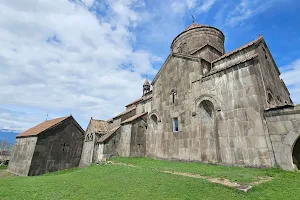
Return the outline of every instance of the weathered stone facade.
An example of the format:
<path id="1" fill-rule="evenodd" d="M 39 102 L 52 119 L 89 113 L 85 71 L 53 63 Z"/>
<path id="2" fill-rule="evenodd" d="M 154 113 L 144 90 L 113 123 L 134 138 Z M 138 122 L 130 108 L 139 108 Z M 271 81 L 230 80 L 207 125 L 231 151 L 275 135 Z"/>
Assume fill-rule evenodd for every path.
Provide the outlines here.
<path id="1" fill-rule="evenodd" d="M 15 174 L 25 176 L 29 175 L 30 176 L 40 175 L 45 173 L 52 172 L 68 168 L 78 167 L 81 156 L 81 154 L 84 136 L 84 132 L 72 116 L 61 118 L 46 121 L 18 135 L 16 141 L 10 162 L 8 168 L 9 171 Z"/>
<path id="2" fill-rule="evenodd" d="M 213 27 L 202 25 L 192 24 L 173 40 L 170 54 L 152 82 L 152 91 L 147 80 L 143 86 L 143 96 L 139 99 L 126 106 L 127 110 L 107 122 L 120 127 L 108 137 L 103 136 L 89 148 L 100 148 L 101 159 L 109 155 L 132 156 L 150 156 L 168 159 L 188 160 L 226 164 L 262 167 L 269 167 L 277 165 L 289 170 L 300 168 L 300 142 L 298 142 L 300 121 L 298 108 L 294 106 L 284 82 L 279 77 L 280 73 L 272 56 L 262 36 L 247 44 L 231 52 L 225 54 L 224 45 L 225 37 L 221 31 Z"/>

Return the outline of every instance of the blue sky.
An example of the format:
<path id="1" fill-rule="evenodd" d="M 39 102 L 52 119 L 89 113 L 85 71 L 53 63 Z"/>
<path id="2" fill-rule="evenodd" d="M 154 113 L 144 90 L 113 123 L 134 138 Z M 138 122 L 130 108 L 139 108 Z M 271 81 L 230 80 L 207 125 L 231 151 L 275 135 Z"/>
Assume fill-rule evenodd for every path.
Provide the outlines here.
<path id="1" fill-rule="evenodd" d="M 300 22 L 299 16 L 300 2 L 296 0 L 189 0 L 60 0 L 54 1 L 44 0 L 17 0 L 1 2 L 0 7 L 0 111 L 0 129 L 5 129 L 11 132 L 20 132 L 48 119 L 72 114 L 85 129 L 90 118 L 103 119 L 108 119 L 124 110 L 124 106 L 137 98 L 141 97 L 143 80 L 146 75 L 152 79 L 169 54 L 171 41 L 192 22 L 191 14 L 195 16 L 196 23 L 204 24 L 217 27 L 225 33 L 225 48 L 227 52 L 257 38 L 259 34 L 263 35 L 279 68 L 282 73 L 282 77 L 290 90 L 291 96 L 295 103 L 300 103 L 300 36 Z M 0 132 L 0 138 L 6 138 L 7 133 Z"/>

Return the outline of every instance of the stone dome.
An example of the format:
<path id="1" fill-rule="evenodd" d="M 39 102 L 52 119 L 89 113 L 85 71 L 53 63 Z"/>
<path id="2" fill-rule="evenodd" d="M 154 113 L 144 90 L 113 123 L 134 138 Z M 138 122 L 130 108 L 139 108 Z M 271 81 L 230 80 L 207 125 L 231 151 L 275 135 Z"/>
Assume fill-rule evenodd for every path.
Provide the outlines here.
<path id="1" fill-rule="evenodd" d="M 194 23 L 190 25 L 177 36 L 173 41 L 171 45 L 171 51 L 174 53 L 190 54 L 190 52 L 192 52 L 208 44 L 209 45 L 216 49 L 221 55 L 224 54 L 224 43 L 225 37 L 223 33 L 218 29 L 217 28 L 206 25 Z"/>
<path id="2" fill-rule="evenodd" d="M 206 26 L 202 24 L 192 23 L 191 25 L 186 28 L 183 32 L 187 31 L 191 29 L 196 28 L 204 27 Z"/>

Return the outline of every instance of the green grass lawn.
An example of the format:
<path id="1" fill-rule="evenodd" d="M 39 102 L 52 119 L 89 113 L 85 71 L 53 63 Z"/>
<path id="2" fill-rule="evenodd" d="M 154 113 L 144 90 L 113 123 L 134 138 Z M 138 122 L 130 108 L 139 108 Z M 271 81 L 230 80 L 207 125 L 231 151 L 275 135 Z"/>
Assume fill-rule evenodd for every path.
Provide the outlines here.
<path id="1" fill-rule="evenodd" d="M 198 163 L 174 162 L 154 160 L 147 158 L 122 158 L 118 157 L 111 160 L 114 161 L 135 165 L 136 167 L 109 164 L 105 165 L 93 165 L 86 169 L 71 169 L 36 177 L 0 177 L 0 200 L 11 199 L 84 199 L 296 199 L 300 199 L 299 187 L 300 185 L 300 173 L 296 172 L 287 172 L 276 169 L 256 169 L 220 166 L 209 165 Z M 258 177 L 274 177 L 271 181 L 255 186 L 247 193 L 242 192 L 222 185 L 211 183 L 204 179 L 200 179 L 187 177 L 159 172 L 163 170 L 191 173 L 220 178 L 224 178 L 234 181 L 247 183 L 258 180 Z"/>
<path id="2" fill-rule="evenodd" d="M 8 168 L 7 167 L 6 165 L 2 165 L 1 167 L 0 165 L 0 170 L 4 170 Z"/>

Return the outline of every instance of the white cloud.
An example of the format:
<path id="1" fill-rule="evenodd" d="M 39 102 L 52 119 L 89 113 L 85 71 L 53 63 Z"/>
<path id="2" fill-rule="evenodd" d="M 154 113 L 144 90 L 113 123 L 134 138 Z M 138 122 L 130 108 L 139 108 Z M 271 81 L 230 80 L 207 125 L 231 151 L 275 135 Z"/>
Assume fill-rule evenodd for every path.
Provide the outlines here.
<path id="1" fill-rule="evenodd" d="M 209 11 L 216 1 L 217 0 L 176 0 L 172 2 L 171 7 L 173 12 L 177 14 L 185 14 L 186 12 L 191 10 L 193 13 L 194 14 L 200 14 Z"/>
<path id="2" fill-rule="evenodd" d="M 202 1 L 202 2 L 201 6 L 197 9 L 199 13 L 205 12 L 209 11 L 216 1 L 217 0 L 206 0 Z"/>
<path id="3" fill-rule="evenodd" d="M 87 7 L 91 7 L 94 3 L 95 0 L 82 0 L 82 1 Z"/>
<path id="4" fill-rule="evenodd" d="M 182 1 L 174 1 L 171 5 L 172 11 L 176 14 L 184 14 L 186 12 L 187 8 L 186 2 Z"/>
<path id="5" fill-rule="evenodd" d="M 22 112 L 12 111 L 8 109 L 6 109 L 0 108 L 0 130 L 13 130 L 19 132 L 23 131 L 24 129 L 24 127 L 30 127 L 36 125 L 35 122 L 36 124 L 39 120 L 34 116 L 30 116 L 28 113 Z M 15 122 L 17 121 L 18 123 Z"/>
<path id="6" fill-rule="evenodd" d="M 0 36 L 1 40 L 0 57 L 0 105 L 11 105 L 26 106 L 58 113 L 70 114 L 70 112 L 75 113 L 86 123 L 91 116 L 106 119 L 123 110 L 125 105 L 141 95 L 143 80 L 140 74 L 155 74 L 156 70 L 152 69 L 152 62 L 157 62 L 157 56 L 143 50 L 136 50 L 132 47 L 136 40 L 132 30 L 141 20 L 132 7 L 136 6 L 137 0 L 108 0 L 95 2 L 84 0 L 85 6 L 77 0 L 73 1 L 59 0 L 54 1 L 42 0 L 38 1 L 34 0 L 20 1 L 5 1 L 0 4 Z M 0 124 L 24 124 L 20 128 L 28 128 L 29 124 L 15 118 L 15 121 L 3 114 Z M 97 10 L 101 5 L 107 7 L 104 15 L 102 10 Z M 94 11 L 89 11 L 87 7 L 94 5 Z M 137 5 L 143 6 L 142 2 Z"/>
<path id="7" fill-rule="evenodd" d="M 258 15 L 277 3 L 282 3 L 290 0 L 270 0 L 266 1 L 256 0 L 241 0 L 239 4 L 235 6 L 235 7 L 232 11 L 228 12 L 228 14 L 226 18 L 226 25 L 233 27 L 238 25 L 242 25 L 243 23 L 256 15 Z"/>
<path id="8" fill-rule="evenodd" d="M 300 87 L 299 89 L 300 82 L 300 78 L 299 80 L 300 74 L 300 59 L 298 59 L 288 65 L 281 68 L 283 70 L 284 70 L 281 75 L 282 80 L 283 79 L 290 91 L 292 99 L 294 102 L 295 103 L 300 103 Z"/>

